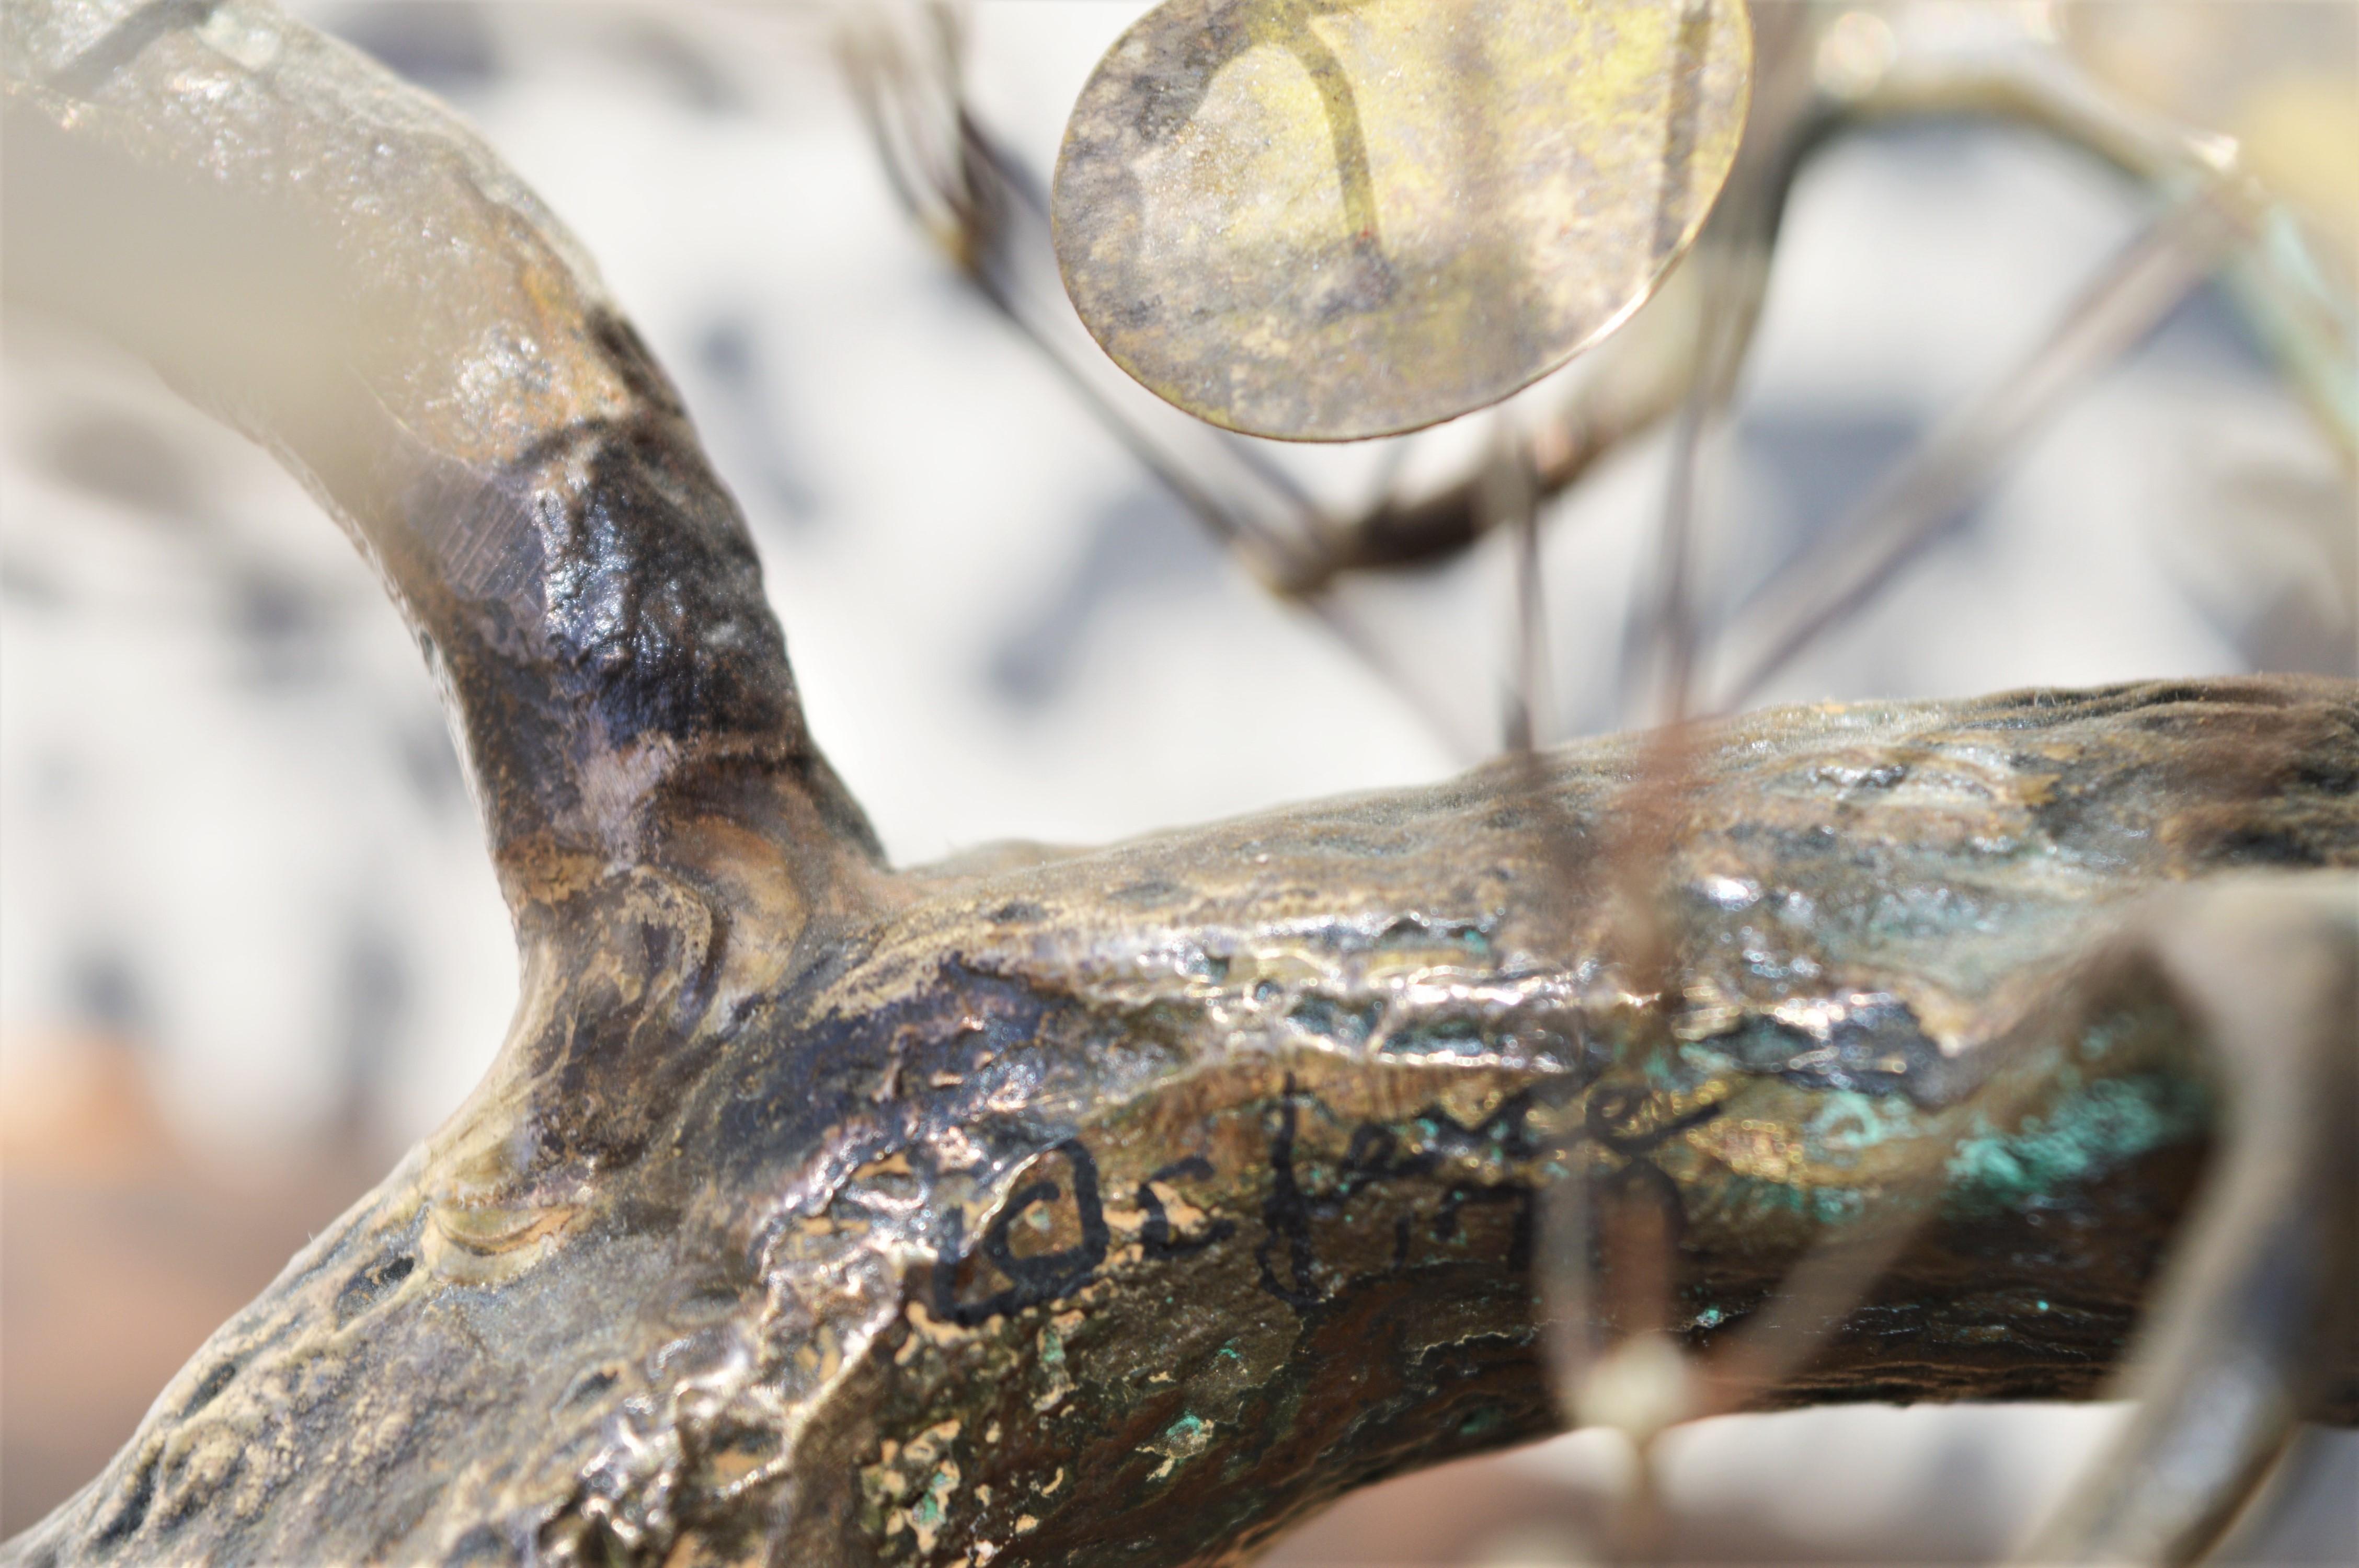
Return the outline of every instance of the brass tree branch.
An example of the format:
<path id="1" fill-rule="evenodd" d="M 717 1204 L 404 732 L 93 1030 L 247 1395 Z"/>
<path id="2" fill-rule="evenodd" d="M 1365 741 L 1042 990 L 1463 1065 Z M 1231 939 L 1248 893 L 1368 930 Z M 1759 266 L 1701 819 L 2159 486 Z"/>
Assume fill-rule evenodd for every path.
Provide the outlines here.
<path id="1" fill-rule="evenodd" d="M 649 841 L 696 796 L 721 817 L 796 822 L 797 881 L 811 899 L 876 851 L 861 816 L 807 740 L 782 643 L 737 506 L 709 470 L 670 384 L 604 295 L 590 260 L 532 194 L 446 111 L 349 49 L 254 5 L 12 2 L 6 11 L 6 283 L 10 297 L 83 319 L 153 361 L 177 386 L 266 444 L 303 478 L 377 567 L 427 652 L 470 760 L 505 887 L 520 911 L 622 861 L 661 861 L 676 851 Z"/>
<path id="2" fill-rule="evenodd" d="M 2215 1127 L 2214 1015 L 2149 965 L 2093 964 L 2168 887 L 2245 868 L 2359 867 L 2359 689 L 2304 678 L 2228 680 L 1759 713 L 1690 732 L 1668 791 L 1643 740 L 1602 739 L 1425 789 L 1321 804 L 1084 854 L 1002 854 L 893 874 L 808 737 L 742 528 L 671 395 L 551 220 L 445 111 L 251 0 L 140 5 L 7 4 L 7 286 L 118 334 L 288 458 L 379 563 L 442 676 L 520 926 L 524 994 L 507 1047 L 476 1096 L 206 1344 L 104 1473 L 0 1562 L 1209 1563 L 1234 1562 L 1310 1506 L 1380 1474 L 1549 1429 L 1533 1275 L 1537 1195 L 1563 1179 L 1651 1211 L 1670 1243 L 1667 1330 L 1697 1350 L 1767 1329 L 1789 1268 L 1915 1230 L 1864 1305 L 1743 1401 L 2090 1395 L 2115 1363 Z M 2352 1369 L 2296 1360 L 2312 1414 L 2359 1416 Z M 1614 863 L 1636 790 L 1662 849 L 1647 888 Z"/>

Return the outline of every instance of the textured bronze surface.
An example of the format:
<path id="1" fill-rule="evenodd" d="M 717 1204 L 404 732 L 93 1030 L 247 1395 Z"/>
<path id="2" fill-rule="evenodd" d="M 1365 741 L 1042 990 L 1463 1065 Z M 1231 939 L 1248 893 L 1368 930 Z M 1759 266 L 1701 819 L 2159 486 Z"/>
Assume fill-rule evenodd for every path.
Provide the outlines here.
<path id="1" fill-rule="evenodd" d="M 1010 849 L 895 872 L 809 738 L 743 524 L 664 382 L 547 213 L 436 105 L 264 7 L 13 4 L 7 22 L 7 287 L 113 333 L 288 456 L 375 557 L 431 657 L 467 747 L 524 957 L 522 1004 L 495 1070 L 464 1107 L 205 1346 L 101 1477 L 0 1558 L 50 1562 L 1200 1564 L 1233 1562 L 1318 1501 L 1389 1471 L 1539 1433 L 1555 1420 L 1537 1347 L 1534 1195 L 1559 1178 L 1654 1204 L 1673 1237 L 1674 1333 L 1702 1347 L 1776 1312 L 1787 1270 L 1813 1245 L 1866 1245 L 1895 1215 L 1921 1228 L 1849 1326 L 1754 1401 L 2089 1395 L 2115 1361 L 2212 1128 L 2215 1083 L 2182 997 L 2148 967 L 2090 964 L 2162 891 L 2214 875 L 2359 867 L 2359 690 L 2345 681 L 2253 678 L 1757 713 L 1696 732 L 1668 771 L 1643 740 L 1606 738 L 1430 788 L 1307 806 L 1089 853 Z M 259 293 L 212 237 L 261 222 L 283 283 Z M 2351 1420 L 2359 1386 L 2341 1363 L 2320 1372 L 2313 1409 Z M 191 327 L 151 302 L 172 287 L 216 304 Z M 1637 819 L 1657 839 L 1643 889 L 1624 870 Z"/>
<path id="2" fill-rule="evenodd" d="M 1482 5 L 1411 0 L 1168 0 L 1114 44 L 1082 92 L 1067 129 L 1051 197 L 1059 263 L 1081 318 L 1123 369 L 1178 406 L 1227 428 L 1290 439 L 1340 440 L 1415 429 L 1499 400 L 1560 364 L 1640 304 L 1693 238 L 1730 168 L 1746 109 L 1751 30 L 1740 0 L 1490 0 Z"/>
<path id="3" fill-rule="evenodd" d="M 1762 714 L 1712 732 L 1698 758 L 1671 865 L 1680 993 L 1638 995 L 1611 961 L 1614 899 L 1535 849 L 1533 805 L 1512 771 L 1026 865 L 874 878 L 856 904 L 805 921 L 719 797 L 686 803 L 673 843 L 703 852 L 613 869 L 527 912 L 527 999 L 514 1041 L 477 1099 L 205 1347 L 103 1478 L 16 1550 L 17 1560 L 515 1560 L 536 1549 L 588 1562 L 1223 1563 L 1321 1498 L 1386 1471 L 1544 1431 L 1552 1418 L 1533 1339 L 1532 1194 L 1559 1167 L 1659 1193 L 1679 1219 L 1679 1332 L 1699 1345 L 1742 1326 L 1805 1246 L 1914 1204 L 1934 1222 L 1825 1358 L 1765 1400 L 2088 1396 L 2116 1357 L 2210 1121 L 2204 1073 L 2169 999 L 2149 989 L 2098 1000 L 2087 1024 L 2001 1065 L 1990 1043 L 2067 998 L 2076 960 L 2158 884 L 2241 865 L 2359 861 L 2359 815 L 2348 792 L 2359 706 L 2347 685 L 2261 681 Z M 1550 757 L 1544 789 L 1593 848 L 1634 769 L 1636 747 L 1617 739 Z M 1661 1009 L 1678 1045 L 1658 1051 L 1640 1025 Z"/>

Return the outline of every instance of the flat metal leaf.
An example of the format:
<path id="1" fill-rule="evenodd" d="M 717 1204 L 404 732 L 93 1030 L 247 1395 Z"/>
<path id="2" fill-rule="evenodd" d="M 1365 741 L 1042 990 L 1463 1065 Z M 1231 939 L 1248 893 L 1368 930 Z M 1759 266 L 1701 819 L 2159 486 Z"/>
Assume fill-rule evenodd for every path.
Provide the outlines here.
<path id="1" fill-rule="evenodd" d="M 1070 120 L 1054 181 L 1052 213 L 1060 267 L 1082 320 L 1123 369 L 1174 405 L 1226 428 L 1286 439 L 1349 440 L 1419 428 L 1498 401 L 1564 362 L 1640 305 L 1693 239 L 1730 169 L 1750 92 L 1751 26 L 1741 0 L 1169 0 L 1125 33 L 1096 68 Z"/>

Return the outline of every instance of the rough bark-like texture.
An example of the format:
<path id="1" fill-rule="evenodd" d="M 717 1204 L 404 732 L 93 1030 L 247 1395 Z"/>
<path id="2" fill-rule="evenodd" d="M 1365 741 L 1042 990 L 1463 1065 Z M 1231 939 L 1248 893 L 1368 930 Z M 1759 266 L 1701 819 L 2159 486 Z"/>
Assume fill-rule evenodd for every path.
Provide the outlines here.
<path id="1" fill-rule="evenodd" d="M 1532 1193 L 1560 1169 L 1659 1194 L 1678 1220 L 1680 1329 L 1699 1343 L 1744 1323 L 1804 1248 L 1913 1205 L 1930 1222 L 1832 1355 L 1762 1400 L 2085 1396 L 2114 1360 L 2210 1124 L 2204 1070 L 2168 996 L 2136 981 L 2070 991 L 2093 947 L 2153 889 L 2245 866 L 2359 864 L 2359 697 L 2345 684 L 2256 680 L 1763 713 L 1709 731 L 1690 754 L 1667 865 L 1677 994 L 1640 993 L 1612 959 L 1626 910 L 1597 860 L 1643 752 L 1615 739 L 1551 755 L 1537 785 L 1506 765 L 1433 789 L 1322 806 L 984 874 L 910 873 L 891 914 L 819 928 L 776 954 L 755 899 L 724 903 L 636 870 L 557 909 L 533 961 L 526 1021 L 501 1079 L 207 1346 L 108 1475 L 17 1550 L 25 1557 L 513 1561 L 535 1550 L 659 1561 L 1182 1563 L 1226 1561 L 1318 1500 L 1388 1470 L 1535 1433 L 1551 1422 L 1533 1340 Z"/>
<path id="2" fill-rule="evenodd" d="M 441 109 L 251 0 L 7 0 L 7 282 L 122 338 L 288 458 L 376 558 L 445 683 L 522 938 L 526 984 L 511 1039 L 472 1101 L 206 1345 L 103 1476 L 0 1559 L 49 1562 L 1192 1564 L 1232 1561 L 1321 1499 L 1387 1471 L 1538 1433 L 1552 1421 L 1535 1331 L 1534 1196 L 1554 1181 L 1644 1209 L 1672 1237 L 1673 1331 L 1701 1346 L 1782 1310 L 1788 1269 L 1814 1247 L 1876 1249 L 1896 1219 L 1917 1235 L 1822 1358 L 1755 1391 L 1756 1401 L 2086 1395 L 2115 1359 L 2207 1141 L 2217 1091 L 2187 998 L 2110 944 L 2162 889 L 2228 873 L 2359 866 L 2359 692 L 2349 683 L 2265 678 L 1758 713 L 1671 742 L 1605 739 L 1429 789 L 1320 806 L 1080 855 L 1016 851 L 895 876 L 807 734 L 741 524 L 665 387 L 554 221 Z M 2348 1421 L 2357 1382 L 2336 1366 L 2312 1408 Z"/>

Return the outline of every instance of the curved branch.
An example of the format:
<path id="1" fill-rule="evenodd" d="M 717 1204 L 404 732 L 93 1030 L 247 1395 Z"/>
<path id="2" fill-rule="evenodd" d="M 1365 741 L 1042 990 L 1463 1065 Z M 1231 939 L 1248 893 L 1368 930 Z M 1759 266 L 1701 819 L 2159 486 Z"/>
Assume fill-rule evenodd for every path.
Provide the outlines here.
<path id="1" fill-rule="evenodd" d="M 9 296 L 78 318 L 147 358 L 174 384 L 275 450 L 345 525 L 398 600 L 440 683 L 476 788 L 506 892 L 520 913 L 563 899 L 614 867 L 697 859 L 682 825 L 712 818 L 753 827 L 779 847 L 806 908 L 836 900 L 876 855 L 874 835 L 806 734 L 793 682 L 739 510 L 707 466 L 675 392 L 611 302 L 574 240 L 449 111 L 346 48 L 245 0 L 70 5 L 13 0 L 6 10 L 5 280 Z"/>
<path id="2" fill-rule="evenodd" d="M 2153 967 L 2209 1044 L 2227 1089 L 2226 1152 L 2188 1225 L 2122 1388 L 2139 1403 L 2130 1423 L 2016 1559 L 2037 1563 L 2191 1563 L 2216 1545 L 2307 1421 L 2349 1398 L 2354 1345 L 2353 1292 L 2359 1284 L 2359 1153 L 2350 1130 L 2359 1112 L 2359 885 L 2347 876 L 2238 879 L 2162 904 L 2133 957 Z"/>
<path id="3" fill-rule="evenodd" d="M 15 4 L 6 10 L 9 286 L 111 330 L 286 455 L 352 527 L 435 651 L 528 941 L 525 992 L 508 1055 L 476 1098 L 208 1342 L 101 1478 L 0 1557 L 12 1564 L 174 1561 L 1189 1564 L 1226 1563 L 1346 1486 L 1550 1425 L 1532 1289 L 1533 1194 L 1567 1175 L 1659 1209 L 1684 1339 L 1696 1347 L 1774 1316 L 1793 1262 L 1924 1224 L 1852 1324 L 1753 1400 L 2087 1395 L 2101 1387 L 2196 1169 L 2211 1118 L 2194 1016 L 2168 987 L 2092 992 L 2088 955 L 2169 885 L 2251 865 L 2359 868 L 2359 687 L 2267 678 L 1767 713 L 1692 732 L 1677 781 L 1650 773 L 1647 741 L 1610 738 L 1424 790 L 1299 809 L 1044 863 L 884 876 L 856 813 L 809 743 L 737 516 L 694 450 L 678 406 L 551 221 L 448 116 L 348 54 L 249 4 Z M 1601 852 L 1635 814 L 1661 826 L 1660 908 L 1639 911 Z M 2323 1413 L 2354 1416 L 2345 1368 Z"/>
<path id="4" fill-rule="evenodd" d="M 451 1197 L 458 1152 L 429 1149 L 355 1208 L 193 1360 L 103 1478 L 18 1547 L 20 1562 L 182 1559 L 923 1563 L 1223 1563 L 1349 1485 L 1549 1428 L 1532 1281 L 1533 1195 L 1562 1172 L 1658 1207 L 1673 1239 L 1671 1331 L 1697 1350 L 1780 1318 L 1794 1263 L 1919 1227 L 1860 1309 L 1746 1401 L 2088 1397 L 2102 1391 L 2199 1167 L 2212 1096 L 2194 1020 L 2170 991 L 2088 967 L 2158 889 L 2255 864 L 2359 867 L 2359 687 L 2285 678 L 1765 713 L 1696 732 L 1661 866 L 1668 990 L 1648 993 L 1616 945 L 1632 914 L 1599 857 L 1643 774 L 1644 741 L 1611 738 L 1432 788 L 1281 813 L 1028 867 L 908 877 L 912 901 L 726 1009 L 682 1002 L 701 983 L 693 945 L 617 976 L 619 947 L 575 952 L 565 1074 L 647 1044 L 695 1074 L 585 1080 L 583 1095 L 483 1106 L 485 1143 L 529 1143 L 583 1097 L 637 1128 L 593 1162 L 470 1206 Z M 2352 1420 L 2350 1368 L 2328 1365 L 2321 1416 Z"/>

